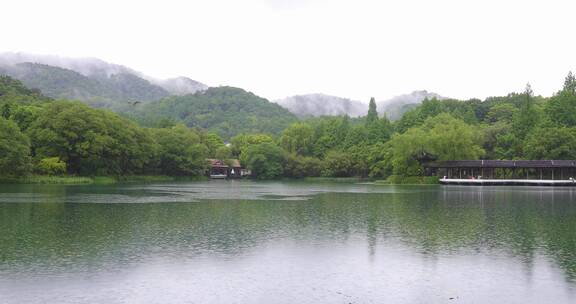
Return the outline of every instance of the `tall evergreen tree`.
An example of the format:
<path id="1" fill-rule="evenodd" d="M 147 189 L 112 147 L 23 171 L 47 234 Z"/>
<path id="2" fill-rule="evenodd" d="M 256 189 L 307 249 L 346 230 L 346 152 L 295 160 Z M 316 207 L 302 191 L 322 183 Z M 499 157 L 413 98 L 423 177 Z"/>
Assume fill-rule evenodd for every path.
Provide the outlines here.
<path id="1" fill-rule="evenodd" d="M 538 113 L 534 107 L 533 92 L 530 84 L 528 83 L 525 90 L 521 107 L 519 112 L 515 116 L 513 120 L 513 132 L 518 139 L 524 139 L 528 133 L 532 130 L 538 121 Z"/>
<path id="2" fill-rule="evenodd" d="M 576 94 L 576 78 L 571 71 L 570 71 L 566 78 L 565 79 L 564 88 L 563 86 L 563 91 L 566 92 L 573 94 Z"/>
<path id="3" fill-rule="evenodd" d="M 373 123 L 377 121 L 378 120 L 378 116 L 376 103 L 374 98 L 373 96 L 370 100 L 368 113 L 366 119 L 366 124 L 368 125 Z"/>

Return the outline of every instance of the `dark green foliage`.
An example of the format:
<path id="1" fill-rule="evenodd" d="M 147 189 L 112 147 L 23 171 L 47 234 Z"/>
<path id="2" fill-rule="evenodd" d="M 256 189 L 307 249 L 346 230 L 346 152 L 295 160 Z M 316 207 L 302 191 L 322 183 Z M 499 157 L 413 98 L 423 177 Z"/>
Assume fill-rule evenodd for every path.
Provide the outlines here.
<path id="1" fill-rule="evenodd" d="M 30 103 L 36 101 L 45 101 L 49 99 L 43 96 L 42 96 L 39 90 L 30 89 L 22 84 L 23 83 L 6 75 L 0 75 L 0 101 L 7 101 L 11 98 L 15 98 L 14 102 L 26 103 Z"/>
<path id="2" fill-rule="evenodd" d="M 570 72 L 565 80 L 563 89 L 555 95 L 551 97 L 545 108 L 548 119 L 555 125 L 569 127 L 576 126 L 576 79 L 572 73 Z"/>
<path id="3" fill-rule="evenodd" d="M 397 122 L 396 127 L 398 132 L 402 133 L 413 127 L 421 126 L 427 118 L 436 116 L 442 113 L 448 113 L 457 118 L 461 119 L 469 124 L 478 123 L 478 118 L 475 110 L 476 108 L 477 100 L 462 101 L 446 99 L 447 100 L 439 100 L 434 98 L 430 100 L 424 100 L 420 106 L 404 114 L 404 116 Z"/>
<path id="4" fill-rule="evenodd" d="M 283 164 L 283 152 L 281 148 L 272 143 L 262 143 L 260 144 L 252 145 L 247 148 L 242 157 L 243 161 L 252 172 L 252 177 L 259 179 L 270 179 L 280 177 L 283 173 L 282 162 Z"/>
<path id="5" fill-rule="evenodd" d="M 284 157 L 283 171 L 283 175 L 287 177 L 297 178 L 308 177 L 315 177 L 320 176 L 322 168 L 322 163 L 320 159 L 314 157 L 310 157 L 302 156 L 290 153 L 287 153 Z"/>
<path id="6" fill-rule="evenodd" d="M 369 109 L 366 118 L 366 124 L 369 125 L 377 121 L 378 119 L 378 115 L 376 103 L 374 98 L 372 97 L 370 100 L 369 105 Z"/>
<path id="7" fill-rule="evenodd" d="M 31 167 L 30 150 L 30 145 L 29 140 L 19 129 L 17 125 L 13 122 L 0 117 L 0 176 L 15 176 L 24 175 L 30 172 Z"/>
<path id="8" fill-rule="evenodd" d="M 564 83 L 563 90 L 565 92 L 573 94 L 571 95 L 576 95 L 576 78 L 571 71 L 570 71 L 566 78 Z"/>
<path id="9" fill-rule="evenodd" d="M 322 175 L 329 177 L 343 177 L 350 176 L 354 168 L 354 163 L 351 157 L 347 153 L 340 151 L 329 151 L 323 161 Z"/>
<path id="10" fill-rule="evenodd" d="M 527 84 L 524 94 L 523 98 L 524 98 L 520 106 L 520 110 L 514 115 L 512 123 L 513 125 L 513 132 L 516 137 L 520 139 L 524 139 L 531 130 L 535 127 L 538 122 L 540 118 L 540 114 L 536 108 L 534 102 L 533 97 L 533 93 L 530 84 Z"/>
<path id="11" fill-rule="evenodd" d="M 146 125 L 153 126 L 161 119 L 170 118 L 184 123 L 190 127 L 197 127 L 209 130 L 218 134 L 227 140 L 237 134 L 246 133 L 264 133 L 279 134 L 289 125 L 297 120 L 295 116 L 287 110 L 274 103 L 238 88 L 226 87 L 216 87 L 192 95 L 180 96 L 173 96 L 144 106 L 135 114 L 138 120 Z"/>
<path id="12" fill-rule="evenodd" d="M 569 128 L 561 127 L 559 128 L 538 128 L 529 136 L 525 142 L 526 157 L 529 159 L 552 159 L 556 160 L 569 159 L 576 159 L 576 127 Z"/>
<path id="13" fill-rule="evenodd" d="M 79 102 L 62 102 L 53 102 L 46 106 L 42 114 L 33 122 L 28 131 L 32 141 L 33 154 L 36 158 L 57 157 L 66 162 L 68 173 L 86 175 L 123 175 L 143 172 L 154 154 L 154 144 L 149 134 L 135 124 L 112 113 L 107 111 L 92 109 Z"/>
<path id="14" fill-rule="evenodd" d="M 158 146 L 158 173 L 174 176 L 185 175 L 196 176 L 203 175 L 208 165 L 206 161 L 208 154 L 208 150 L 206 146 L 201 144 L 201 139 L 198 133 L 182 125 L 171 128 L 157 129 L 152 129 L 152 134 L 155 141 Z"/>

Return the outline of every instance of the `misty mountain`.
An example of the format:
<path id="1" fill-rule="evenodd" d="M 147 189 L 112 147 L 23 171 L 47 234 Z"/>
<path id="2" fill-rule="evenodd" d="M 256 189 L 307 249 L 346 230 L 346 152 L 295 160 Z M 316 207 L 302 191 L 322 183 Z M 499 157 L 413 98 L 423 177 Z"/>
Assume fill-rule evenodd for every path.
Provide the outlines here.
<path id="1" fill-rule="evenodd" d="M 308 94 L 306 95 L 297 95 L 274 101 L 300 118 L 306 117 L 329 116 L 347 115 L 351 117 L 357 117 L 366 115 L 368 107 L 368 105 L 361 102 L 344 98 L 322 94 Z"/>
<path id="2" fill-rule="evenodd" d="M 241 133 L 264 133 L 279 134 L 288 126 L 297 120 L 296 116 L 280 106 L 243 89 L 231 87 L 214 87 L 198 93 L 181 96 L 170 96 L 159 101 L 153 102 L 136 107 L 132 112 L 128 114 L 144 125 L 151 126 L 158 126 L 168 122 L 177 123 L 181 122 L 190 127 L 198 127 L 210 130 L 217 133 L 226 139 Z"/>
<path id="3" fill-rule="evenodd" d="M 38 89 L 47 96 L 57 99 L 69 99 L 80 100 L 97 107 L 112 107 L 135 101 L 148 102 L 160 99 L 169 95 L 168 91 L 135 75 L 126 73 L 112 74 L 108 76 L 101 75 L 89 77 L 72 70 L 38 63 L 20 63 L 12 65 L 0 65 L 0 74 L 5 74 L 21 81 L 28 87 Z"/>
<path id="4" fill-rule="evenodd" d="M 116 74 L 133 74 L 138 76 L 142 76 L 138 72 L 123 66 L 106 62 L 96 58 L 72 58 L 49 55 L 43 55 L 23 53 L 12 53 L 9 52 L 0 54 L 0 65 L 14 65 L 20 63 L 38 63 L 70 70 L 74 71 L 88 77 L 96 76 L 97 77 L 110 76 Z"/>
<path id="5" fill-rule="evenodd" d="M 377 102 L 377 108 L 380 115 L 385 115 L 392 120 L 396 120 L 400 118 L 405 113 L 421 104 L 423 100 L 428 99 L 436 98 L 437 99 L 447 99 L 438 94 L 424 90 L 414 91 L 409 94 L 400 95 L 389 99 Z"/>
<path id="6" fill-rule="evenodd" d="M 200 82 L 191 79 L 186 77 L 178 77 L 174 78 L 170 78 L 170 79 L 151 81 L 160 86 L 169 92 L 173 95 L 181 95 L 192 94 L 198 91 L 202 91 L 208 89 L 208 86 Z"/>
<path id="7" fill-rule="evenodd" d="M 205 90 L 207 86 L 190 78 L 182 77 L 163 80 L 150 77 L 125 66 L 109 63 L 96 58 L 70 58 L 47 55 L 38 55 L 22 53 L 1 53 L 0 58 L 0 73 L 6 74 L 20 80 L 27 86 L 39 89 L 45 94 L 54 98 L 77 99 L 98 107 L 113 107 L 135 101 L 146 102 L 160 99 L 169 95 L 179 95 L 192 94 L 200 90 Z"/>

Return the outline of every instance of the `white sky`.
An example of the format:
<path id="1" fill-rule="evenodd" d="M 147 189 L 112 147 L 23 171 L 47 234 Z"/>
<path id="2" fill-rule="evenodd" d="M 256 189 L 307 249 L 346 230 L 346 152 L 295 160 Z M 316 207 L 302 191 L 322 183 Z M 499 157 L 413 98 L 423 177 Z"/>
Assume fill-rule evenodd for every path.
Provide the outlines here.
<path id="1" fill-rule="evenodd" d="M 71 0 L 5 0 L 0 7 L 0 51 L 25 52 L 73 57 L 96 57 L 133 68 L 151 76 L 160 77 L 187 76 L 212 86 L 225 85 L 238 86 L 270 99 L 305 93 L 324 93 L 366 101 L 372 96 L 381 99 L 422 89 L 457 98 L 485 97 L 523 90 L 526 83 L 530 82 L 536 94 L 547 96 L 560 89 L 568 70 L 576 71 L 576 0 L 409 0 L 387 1 L 356 0 L 352 1 L 326 0 L 224 0 L 188 1 L 169 0 L 155 1 L 103 0 L 93 1 Z"/>

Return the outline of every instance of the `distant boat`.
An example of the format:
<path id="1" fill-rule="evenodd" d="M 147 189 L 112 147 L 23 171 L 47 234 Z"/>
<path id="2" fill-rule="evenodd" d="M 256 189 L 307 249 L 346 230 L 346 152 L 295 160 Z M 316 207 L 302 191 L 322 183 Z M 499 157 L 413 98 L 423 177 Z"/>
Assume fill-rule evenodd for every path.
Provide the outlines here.
<path id="1" fill-rule="evenodd" d="M 227 177 L 227 175 L 225 174 L 211 174 L 210 177 L 212 179 L 226 179 Z"/>

